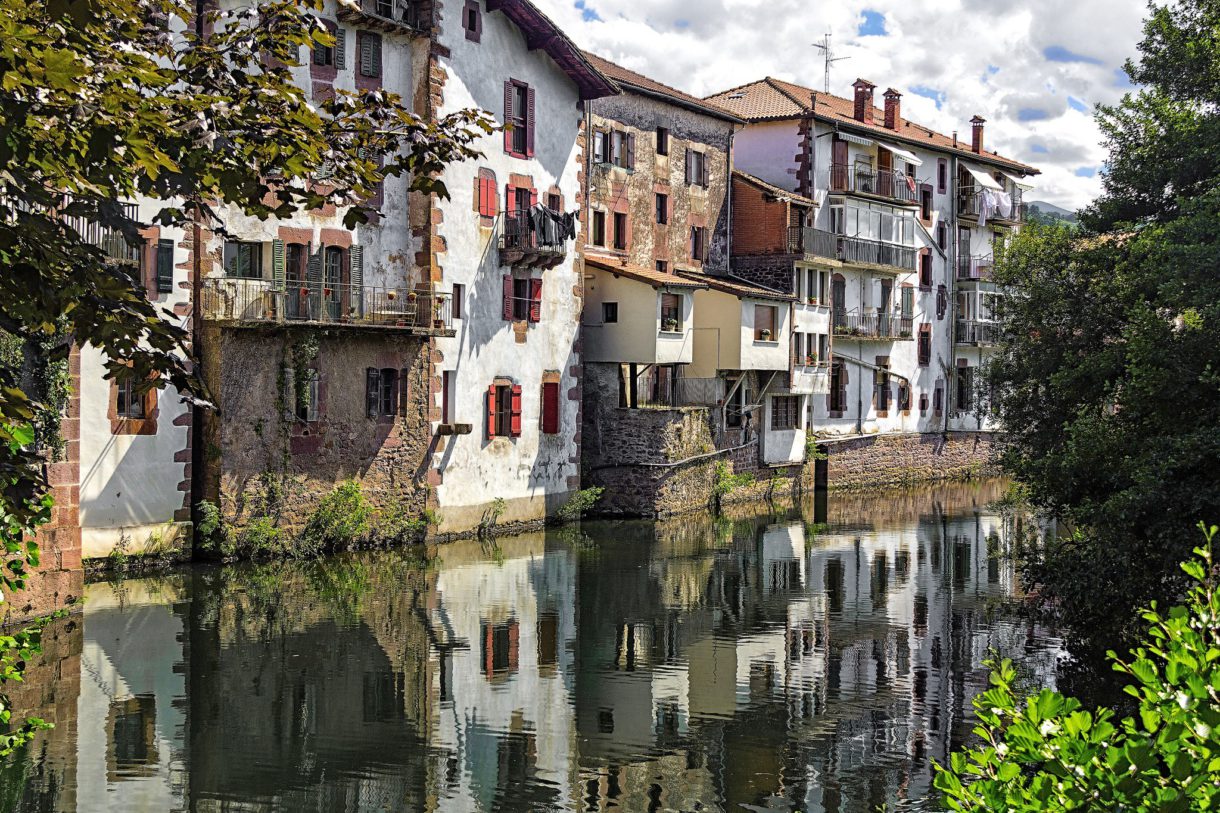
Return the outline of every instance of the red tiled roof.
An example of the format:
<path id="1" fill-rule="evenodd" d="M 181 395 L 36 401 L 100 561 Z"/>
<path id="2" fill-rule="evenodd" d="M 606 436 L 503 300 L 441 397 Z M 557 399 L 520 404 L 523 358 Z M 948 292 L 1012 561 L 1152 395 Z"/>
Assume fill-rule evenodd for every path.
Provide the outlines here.
<path id="1" fill-rule="evenodd" d="M 751 298 L 788 302 L 797 301 L 795 296 L 764 287 L 732 276 L 715 276 L 693 271 L 679 271 L 681 275 L 693 281 L 699 282 L 711 289 L 734 295 L 740 298 Z"/>
<path id="2" fill-rule="evenodd" d="M 705 284 L 673 274 L 633 265 L 624 265 L 618 257 L 591 255 L 586 253 L 585 259 L 586 265 L 604 271 L 648 284 L 655 288 L 665 287 L 699 289 L 707 287 Z"/>
<path id="3" fill-rule="evenodd" d="M 720 106 L 656 81 L 643 75 L 622 67 L 592 53 L 584 52 L 585 58 L 602 73 L 613 80 L 621 87 L 648 95 L 659 97 L 682 106 L 729 122 L 746 124 L 744 119 Z"/>
<path id="4" fill-rule="evenodd" d="M 953 153 L 975 160 L 995 164 L 1027 174 L 1040 174 L 1039 169 L 993 152 L 973 153 L 969 141 L 959 141 L 955 147 L 952 137 L 931 130 L 903 118 L 901 129 L 893 130 L 884 127 L 884 110 L 873 106 L 873 124 L 861 122 L 854 118 L 854 100 L 817 92 L 808 88 L 771 77 L 707 97 L 713 102 L 751 121 L 779 120 L 804 117 L 811 112 L 818 119 L 910 145 Z"/>

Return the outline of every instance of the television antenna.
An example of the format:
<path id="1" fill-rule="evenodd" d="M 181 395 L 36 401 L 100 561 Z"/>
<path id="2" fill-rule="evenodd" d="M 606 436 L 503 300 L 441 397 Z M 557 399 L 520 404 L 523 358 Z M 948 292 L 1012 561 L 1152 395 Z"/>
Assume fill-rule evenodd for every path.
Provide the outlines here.
<path id="1" fill-rule="evenodd" d="M 848 56 L 838 57 L 834 56 L 834 52 L 830 43 L 831 35 L 829 32 L 824 35 L 822 42 L 814 42 L 813 46 L 823 52 L 825 67 L 824 92 L 830 94 L 830 78 L 831 64 L 851 58 Z"/>

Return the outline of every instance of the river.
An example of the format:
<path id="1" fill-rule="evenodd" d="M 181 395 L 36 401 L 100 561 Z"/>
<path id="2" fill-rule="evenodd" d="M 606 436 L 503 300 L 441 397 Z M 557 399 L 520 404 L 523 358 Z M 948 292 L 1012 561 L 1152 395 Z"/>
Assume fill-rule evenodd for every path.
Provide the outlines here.
<path id="1" fill-rule="evenodd" d="M 932 765 L 971 737 L 971 699 L 987 686 L 983 662 L 993 651 L 1018 661 L 1027 686 L 1054 686 L 1061 640 L 1011 611 L 1015 570 L 1005 554 L 1009 529 L 992 507 L 1004 484 L 987 481 L 864 495 L 820 495 L 797 510 L 648 522 L 600 522 L 484 543 L 464 542 L 422 550 L 352 554 L 309 563 L 190 567 L 167 575 L 90 584 L 83 613 L 48 630 L 43 656 L 13 696 L 18 708 L 56 723 L 0 774 L 0 811 L 568 811 L 753 810 L 858 812 L 931 809 Z"/>

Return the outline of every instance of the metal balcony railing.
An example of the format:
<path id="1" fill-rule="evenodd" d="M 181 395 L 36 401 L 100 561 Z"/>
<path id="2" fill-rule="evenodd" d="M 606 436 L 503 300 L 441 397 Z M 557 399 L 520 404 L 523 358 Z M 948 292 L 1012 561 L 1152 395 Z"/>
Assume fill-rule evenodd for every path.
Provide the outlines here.
<path id="1" fill-rule="evenodd" d="M 71 206 L 71 198 L 64 196 L 59 206 L 48 209 L 40 209 L 37 213 L 24 201 L 6 197 L 0 199 L 0 209 L 11 222 L 17 222 L 18 213 L 41 214 L 58 221 L 75 231 L 82 241 L 99 249 L 111 259 L 122 262 L 135 263 L 139 261 L 143 243 L 130 243 L 120 230 L 106 225 L 97 220 L 78 214 L 69 214 L 68 210 Z M 134 203 L 118 202 L 121 217 L 133 223 L 137 222 L 138 208 Z"/>
<path id="2" fill-rule="evenodd" d="M 959 216 L 973 218 L 978 218 L 984 205 L 986 190 L 974 185 L 968 184 L 959 186 L 958 193 L 958 208 Z M 1023 190 L 1013 185 L 1007 185 L 1004 191 L 1010 198 L 1011 204 L 1006 215 L 993 208 L 988 215 L 988 220 L 1003 223 L 1018 223 L 1023 220 L 1025 211 L 1023 200 Z"/>
<path id="3" fill-rule="evenodd" d="M 918 202 L 918 181 L 904 172 L 896 170 L 877 170 L 866 164 L 832 164 L 830 168 L 830 192 L 835 193 L 847 193 L 866 194 L 912 204 Z"/>
<path id="4" fill-rule="evenodd" d="M 569 237 L 559 222 L 565 216 L 542 206 L 527 210 L 508 210 L 502 216 L 502 227 L 500 239 L 501 262 L 506 265 L 554 267 L 566 257 Z"/>
<path id="5" fill-rule="evenodd" d="M 971 256 L 966 252 L 959 251 L 957 279 L 961 281 L 991 281 L 994 262 L 993 255 L 979 255 Z"/>
<path id="6" fill-rule="evenodd" d="M 801 245 L 803 252 L 830 259 L 835 259 L 847 263 L 859 263 L 891 267 L 906 271 L 915 271 L 918 254 L 916 249 L 894 244 L 837 234 L 816 229 L 807 228 L 802 230 Z M 790 241 L 794 238 L 790 232 Z"/>
<path id="7" fill-rule="evenodd" d="M 272 280 L 229 277 L 211 277 L 202 282 L 201 305 L 203 318 L 209 321 L 259 323 L 311 323 L 410 329 L 420 331 L 444 333 L 453 330 L 452 297 L 449 293 L 319 282 L 289 281 L 279 287 Z"/>
<path id="8" fill-rule="evenodd" d="M 897 313 L 835 309 L 833 313 L 833 331 L 836 336 L 877 339 L 895 339 L 908 340 L 913 338 L 913 318 L 901 316 Z"/>
<path id="9" fill-rule="evenodd" d="M 955 327 L 955 340 L 957 344 L 961 344 L 981 346 L 991 346 L 998 343 L 999 327 L 995 322 L 983 322 L 971 320 L 957 320 Z"/>
<path id="10" fill-rule="evenodd" d="M 418 33 L 428 30 L 430 21 L 424 11 L 421 3 L 416 0 L 359 0 L 359 4 L 344 2 L 338 3 L 337 15 L 341 20 L 369 25 L 384 30 L 403 30 L 413 33 Z"/>

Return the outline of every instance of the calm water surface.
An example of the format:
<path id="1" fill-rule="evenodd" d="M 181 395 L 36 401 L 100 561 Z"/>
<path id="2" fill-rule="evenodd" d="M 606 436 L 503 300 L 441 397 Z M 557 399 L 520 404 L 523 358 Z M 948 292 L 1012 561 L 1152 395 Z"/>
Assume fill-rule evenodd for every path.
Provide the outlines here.
<path id="1" fill-rule="evenodd" d="M 54 629 L 17 703 L 58 723 L 0 777 L 0 811 L 642 811 L 930 809 L 931 764 L 970 736 L 972 699 L 987 683 L 981 663 L 992 649 L 1021 662 L 1030 685 L 1053 685 L 1060 640 L 1005 609 L 1017 586 L 1005 552 L 1006 523 L 988 507 L 1003 485 L 992 483 L 840 497 L 795 511 L 720 521 L 699 517 L 656 523 L 586 523 L 582 529 L 439 547 L 429 562 L 410 552 L 357 555 L 306 564 L 194 568 L 170 576 L 91 585 L 84 615 Z"/>

